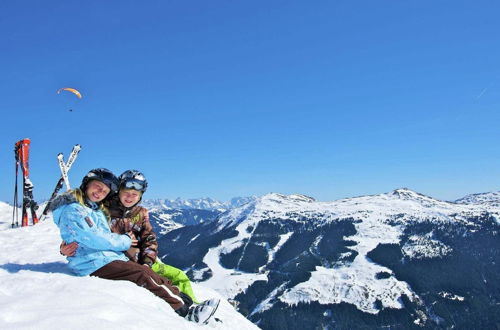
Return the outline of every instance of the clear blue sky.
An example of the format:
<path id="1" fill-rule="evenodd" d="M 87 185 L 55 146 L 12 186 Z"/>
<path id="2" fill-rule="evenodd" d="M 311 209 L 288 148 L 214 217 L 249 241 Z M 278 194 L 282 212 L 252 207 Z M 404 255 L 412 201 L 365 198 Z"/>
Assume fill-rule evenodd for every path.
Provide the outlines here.
<path id="1" fill-rule="evenodd" d="M 500 190 L 500 3 L 496 1 L 130 1 L 17 1 L 0 3 L 0 106 L 2 122 L 0 133 L 1 200 L 12 202 L 14 179 L 13 143 L 24 137 L 32 138 L 31 173 L 36 200 L 48 197 L 59 175 L 56 156 L 61 151 L 67 155 L 76 142 L 84 147 L 69 177 L 77 185 L 88 169 L 105 166 L 118 173 L 129 168 L 141 169 L 151 181 L 146 198 L 193 198 L 207 196 L 224 200 L 234 196 L 260 195 L 268 192 L 301 193 L 323 200 L 385 192 L 402 186 L 442 199 L 455 199 L 469 193 Z M 75 87 L 84 95 L 80 101 L 70 93 L 55 94 L 60 87 Z"/>

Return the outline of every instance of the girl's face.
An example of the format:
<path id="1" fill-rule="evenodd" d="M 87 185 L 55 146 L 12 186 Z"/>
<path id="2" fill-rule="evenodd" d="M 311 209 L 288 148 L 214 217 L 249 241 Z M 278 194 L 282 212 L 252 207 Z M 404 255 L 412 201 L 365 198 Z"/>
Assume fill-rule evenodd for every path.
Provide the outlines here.
<path id="1" fill-rule="evenodd" d="M 89 200 L 96 203 L 101 201 L 109 194 L 110 190 L 108 186 L 101 182 L 96 180 L 93 180 L 88 183 L 85 194 Z"/>
<path id="2" fill-rule="evenodd" d="M 121 189 L 119 192 L 119 198 L 121 203 L 126 207 L 131 207 L 138 203 L 141 198 L 142 194 L 141 192 L 136 190 L 130 189 Z"/>

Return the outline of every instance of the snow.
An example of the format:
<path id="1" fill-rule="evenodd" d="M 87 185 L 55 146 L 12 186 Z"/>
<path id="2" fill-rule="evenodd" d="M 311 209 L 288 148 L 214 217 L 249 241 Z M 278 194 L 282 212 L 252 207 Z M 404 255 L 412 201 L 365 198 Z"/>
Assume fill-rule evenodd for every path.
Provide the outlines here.
<path id="1" fill-rule="evenodd" d="M 411 236 L 406 244 L 402 248 L 403 254 L 407 257 L 414 259 L 434 258 L 446 256 L 452 252 L 452 249 L 441 242 L 427 237 L 415 236 Z"/>
<path id="2" fill-rule="evenodd" d="M 256 308 L 251 312 L 250 316 L 251 316 L 258 313 L 264 312 L 264 311 L 272 308 L 273 304 L 276 299 L 276 297 L 284 291 L 284 288 L 288 282 L 286 282 L 281 285 L 272 291 L 262 302 L 258 304 Z"/>
<path id="3" fill-rule="evenodd" d="M 248 238 L 252 235 L 246 231 L 246 225 L 237 226 L 238 236 L 229 239 L 223 240 L 219 246 L 209 249 L 203 260 L 206 265 L 212 270 L 213 276 L 207 280 L 201 283 L 215 290 L 227 298 L 233 298 L 242 292 L 245 292 L 247 288 L 251 286 L 255 281 L 262 280 L 267 281 L 267 276 L 264 274 L 258 274 L 242 272 L 238 270 L 224 268 L 219 262 L 221 253 L 229 253 L 234 249 L 240 247 L 245 238 Z"/>
<path id="4" fill-rule="evenodd" d="M 195 240 L 201 235 L 199 234 L 195 236 L 189 241 L 189 243 L 187 244 L 189 244 Z"/>
<path id="5" fill-rule="evenodd" d="M 402 308 L 400 297 L 406 295 L 411 298 L 417 297 L 406 282 L 399 281 L 394 277 L 383 279 L 376 279 L 379 272 L 392 273 L 391 269 L 378 265 L 365 256 L 379 244 L 387 244 L 399 242 L 400 229 L 377 221 L 378 215 L 373 213 L 363 221 L 355 224 L 357 234 L 347 237 L 358 244 L 349 248 L 359 253 L 351 263 L 337 267 L 327 268 L 319 266 L 312 272 L 311 277 L 308 281 L 300 283 L 290 290 L 286 291 L 280 298 L 280 300 L 292 305 L 301 301 L 305 302 L 316 301 L 322 304 L 333 304 L 343 302 L 354 304 L 359 309 L 364 312 L 375 314 L 380 311 L 375 306 L 378 299 L 384 307 L 397 308 Z"/>
<path id="6" fill-rule="evenodd" d="M 139 328 L 150 329 L 196 329 L 203 328 L 226 329 L 259 329 L 240 314 L 221 296 L 213 290 L 193 282 L 193 289 L 200 300 L 216 297 L 223 299 L 215 315 L 222 323 L 214 319 L 205 327 L 185 320 L 177 315 L 168 304 L 148 291 L 130 282 L 106 280 L 92 277 L 77 277 L 72 275 L 67 267 L 65 258 L 59 254 L 60 235 L 57 228 L 50 218 L 34 226 L 10 229 L 11 225 L 12 208 L 0 201 L 0 241 L 2 245 L 0 252 L 0 329 L 52 329 L 56 327 L 67 329 L 135 329 Z"/>
<path id="7" fill-rule="evenodd" d="M 456 203 L 463 204 L 488 204 L 494 206 L 500 206 L 500 191 L 495 192 L 481 193 L 468 195 L 462 198 L 455 201 Z"/>
<path id="8" fill-rule="evenodd" d="M 163 221 L 157 221 L 156 224 L 161 228 L 159 232 L 156 234 L 163 235 L 169 232 L 183 227 L 183 225 L 176 222 L 170 219 L 174 216 L 172 215 L 164 214 L 162 214 L 158 217 Z"/>
<path id="9" fill-rule="evenodd" d="M 12 224 L 13 211 L 13 207 L 4 202 L 0 202 L 0 230 L 11 228 Z M 20 224 L 21 222 L 21 211 L 22 210 L 18 209 L 18 213 L 19 215 L 18 220 Z"/>
<path id="10" fill-rule="evenodd" d="M 268 259 L 267 264 L 271 263 L 275 258 L 275 256 L 277 252 L 288 240 L 293 234 L 293 232 L 291 232 L 284 234 L 280 235 L 280 238 L 278 242 L 275 246 L 275 247 L 271 249 L 269 248 L 267 249 L 268 253 Z M 264 268 L 264 265 L 263 267 L 260 268 Z"/>
<path id="11" fill-rule="evenodd" d="M 446 299 L 458 301 L 462 302 L 465 301 L 465 298 L 461 296 L 450 293 L 448 292 L 443 291 L 439 292 L 439 294 L 440 296 Z"/>

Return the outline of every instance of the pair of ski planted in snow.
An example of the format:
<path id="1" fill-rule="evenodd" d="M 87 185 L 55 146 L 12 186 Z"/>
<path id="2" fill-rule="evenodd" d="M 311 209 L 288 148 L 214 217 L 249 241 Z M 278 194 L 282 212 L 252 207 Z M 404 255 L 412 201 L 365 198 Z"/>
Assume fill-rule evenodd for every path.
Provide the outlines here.
<path id="1" fill-rule="evenodd" d="M 36 213 L 38 206 L 33 197 L 33 184 L 29 178 L 29 155 L 30 139 L 26 138 L 16 142 L 14 151 L 15 153 L 15 176 L 15 182 L 12 225 L 13 228 L 19 226 L 18 215 L 19 202 L 18 201 L 18 181 L 19 167 L 21 168 L 23 175 L 23 192 L 22 215 L 22 219 L 21 226 L 29 226 L 29 218 L 28 211 L 30 211 L 33 225 L 37 224 L 39 222 L 39 218 Z M 50 205 L 64 184 L 66 184 L 68 190 L 70 189 L 68 173 L 82 147 L 78 144 L 73 147 L 67 163 L 64 163 L 62 152 L 57 156 L 61 173 L 61 177 L 58 181 L 54 190 L 47 204 L 42 213 L 40 218 L 45 217 L 49 210 Z"/>
<path id="2" fill-rule="evenodd" d="M 34 224 L 38 223 L 38 219 L 36 212 L 38 206 L 33 197 L 33 184 L 29 178 L 29 155 L 30 139 L 26 138 L 15 143 L 14 154 L 15 152 L 15 186 L 13 206 L 13 214 L 12 227 L 19 226 L 18 217 L 18 209 L 19 205 L 18 198 L 18 180 L 19 168 L 20 166 L 23 176 L 23 190 L 22 213 L 22 226 L 28 226 L 28 222 L 29 218 L 28 213 L 28 209 L 30 210 L 33 223 Z"/>
<path id="3" fill-rule="evenodd" d="M 66 163 L 64 163 L 64 157 L 62 153 L 59 153 L 57 156 L 59 167 L 61 172 L 61 176 L 56 185 L 47 204 L 42 213 L 42 217 L 46 216 L 50 208 L 52 202 L 62 188 L 65 183 L 67 190 L 71 190 L 68 175 L 68 173 L 77 157 L 82 147 L 77 143 L 73 148 Z"/>

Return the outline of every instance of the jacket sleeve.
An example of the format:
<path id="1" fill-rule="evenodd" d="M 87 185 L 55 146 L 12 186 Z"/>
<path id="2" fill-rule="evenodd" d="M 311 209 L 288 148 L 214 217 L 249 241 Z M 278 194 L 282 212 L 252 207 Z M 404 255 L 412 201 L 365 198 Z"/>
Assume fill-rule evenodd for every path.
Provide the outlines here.
<path id="1" fill-rule="evenodd" d="M 147 265 L 151 267 L 155 261 L 157 256 L 158 246 L 157 239 L 149 220 L 149 215 L 147 209 L 142 208 L 141 212 L 143 224 L 142 229 L 140 233 L 140 243 L 139 245 L 142 263 Z"/>
<path id="2" fill-rule="evenodd" d="M 73 206 L 73 204 L 66 208 L 60 218 L 64 219 L 64 223 L 66 231 L 71 237 L 65 238 L 66 241 L 76 241 L 80 245 L 88 249 L 100 251 L 126 251 L 131 245 L 131 240 L 129 236 L 116 234 L 102 230 L 95 224 L 93 219 L 89 216 L 81 206 Z"/>

